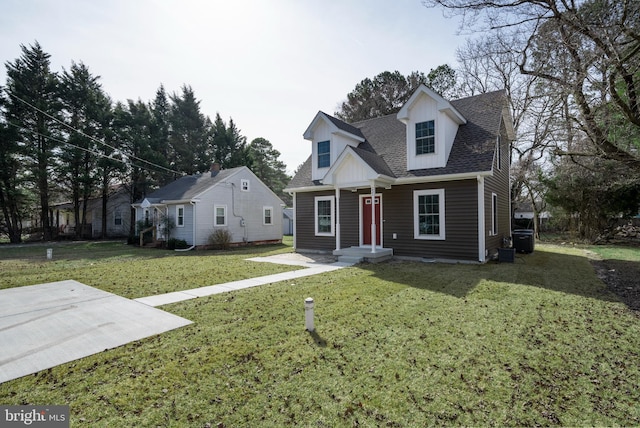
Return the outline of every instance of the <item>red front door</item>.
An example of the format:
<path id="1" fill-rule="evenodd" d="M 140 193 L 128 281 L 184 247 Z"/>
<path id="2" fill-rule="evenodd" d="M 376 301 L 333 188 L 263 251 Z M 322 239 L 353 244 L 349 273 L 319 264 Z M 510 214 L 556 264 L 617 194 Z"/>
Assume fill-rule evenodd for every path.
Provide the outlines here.
<path id="1" fill-rule="evenodd" d="M 372 207 L 371 203 L 372 199 L 370 195 L 362 198 L 362 227 L 363 245 L 371 245 L 372 241 L 371 237 Z M 375 196 L 375 209 L 376 241 L 376 246 L 380 246 L 381 238 L 381 203 L 380 196 Z"/>

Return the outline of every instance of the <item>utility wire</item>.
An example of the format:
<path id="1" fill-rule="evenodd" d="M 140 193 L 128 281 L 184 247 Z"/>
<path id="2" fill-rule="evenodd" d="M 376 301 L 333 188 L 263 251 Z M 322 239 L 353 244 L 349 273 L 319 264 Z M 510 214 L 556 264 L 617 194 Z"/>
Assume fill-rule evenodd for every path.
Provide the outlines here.
<path id="1" fill-rule="evenodd" d="M 42 110 L 5 89 L 4 89 L 7 94 L 13 97 L 17 100 L 57 122 L 77 133 L 115 151 L 121 152 L 120 150 L 92 136 L 85 134 L 83 131 L 76 129 Z M 164 170 L 173 174 L 184 175 L 180 172 L 165 167 L 146 160 L 133 155 L 124 155 L 130 158 L 145 163 L 160 169 Z"/>
<path id="2" fill-rule="evenodd" d="M 51 140 L 59 143 L 68 145 L 75 148 L 92 154 L 96 156 L 101 157 L 117 162 L 121 163 L 128 166 L 136 166 L 142 169 L 153 172 L 158 172 L 148 168 L 133 163 L 133 162 L 115 158 L 107 155 L 103 153 L 97 152 L 90 149 L 75 145 L 75 144 L 50 136 L 44 135 L 36 131 L 31 130 L 19 125 L 9 122 L 6 123 L 17 128 L 25 131 L 37 136 Z"/>

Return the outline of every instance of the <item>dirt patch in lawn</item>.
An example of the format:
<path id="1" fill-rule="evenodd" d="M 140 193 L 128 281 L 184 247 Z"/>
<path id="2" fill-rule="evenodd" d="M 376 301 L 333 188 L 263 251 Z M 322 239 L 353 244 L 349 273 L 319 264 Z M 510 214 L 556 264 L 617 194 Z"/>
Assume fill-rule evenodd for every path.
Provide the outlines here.
<path id="1" fill-rule="evenodd" d="M 591 259 L 591 262 L 594 267 L 599 278 L 606 284 L 608 289 L 620 298 L 636 315 L 640 316 L 640 263 L 636 262 L 617 260 L 605 260 Z"/>

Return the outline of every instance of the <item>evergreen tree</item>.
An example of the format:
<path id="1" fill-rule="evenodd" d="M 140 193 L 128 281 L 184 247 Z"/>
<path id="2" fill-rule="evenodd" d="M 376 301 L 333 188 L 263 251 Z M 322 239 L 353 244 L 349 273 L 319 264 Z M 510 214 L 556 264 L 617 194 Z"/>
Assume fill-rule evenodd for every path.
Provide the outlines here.
<path id="1" fill-rule="evenodd" d="M 54 172 L 55 160 L 54 152 L 59 145 L 52 137 L 59 137 L 58 123 L 52 117 L 57 117 L 60 110 L 58 94 L 58 76 L 50 70 L 50 55 L 43 50 L 39 43 L 33 45 L 28 47 L 21 45 L 22 55 L 13 62 L 6 62 L 7 76 L 7 88 L 9 95 L 6 110 L 6 117 L 9 122 L 19 127 L 18 141 L 23 149 L 24 165 L 29 172 L 28 176 L 39 198 L 39 215 L 44 239 L 49 240 L 52 236 L 52 222 L 49 216 L 51 178 Z"/>
<path id="2" fill-rule="evenodd" d="M 126 105 L 120 102 L 116 104 L 114 111 L 114 128 L 116 132 L 116 137 L 120 143 L 118 147 L 124 159 L 128 164 L 125 182 L 127 184 L 131 203 L 140 199 L 150 191 L 152 186 L 149 170 L 149 165 L 139 160 L 152 158 L 150 139 L 151 115 L 147 104 L 141 101 L 128 100 Z M 135 219 L 132 211 L 130 222 L 131 227 L 130 234 L 135 235 Z"/>
<path id="3" fill-rule="evenodd" d="M 228 127 L 217 112 L 216 118 L 213 124 L 212 133 L 213 157 L 216 162 L 220 163 L 222 168 L 231 168 L 244 165 L 248 162 L 246 150 L 246 137 L 242 136 L 239 130 L 231 118 Z"/>
<path id="4" fill-rule="evenodd" d="M 95 141 L 104 138 L 103 119 L 110 109 L 110 101 L 103 91 L 98 81 L 100 76 L 93 76 L 85 65 L 73 63 L 68 71 L 64 70 L 60 80 L 60 93 L 61 103 L 64 110 L 64 119 L 68 127 L 65 132 L 68 143 L 60 152 L 58 168 L 60 179 L 71 192 L 76 228 L 76 237 L 82 237 L 82 228 L 86 224 L 87 208 L 88 202 L 97 188 L 100 178 L 97 174 L 97 166 L 98 158 L 96 149 L 100 145 Z"/>
<path id="5" fill-rule="evenodd" d="M 405 77 L 398 71 L 391 72 L 387 71 L 380 73 L 372 79 L 366 78 L 356 85 L 353 91 L 347 95 L 347 100 L 342 103 L 339 110 L 334 113 L 338 118 L 350 123 L 383 116 L 397 112 L 415 91 L 420 84 L 424 84 L 447 98 L 453 96 L 456 85 L 456 72 L 449 66 L 445 64 L 432 69 L 426 77 L 422 72 L 415 71 Z"/>
<path id="6" fill-rule="evenodd" d="M 17 129 L 5 123 L 2 119 L 4 115 L 4 110 L 2 108 L 0 118 L 0 209 L 1 213 L 0 222 L 0 233 L 4 233 L 8 236 L 11 243 L 20 243 L 22 239 L 22 218 L 25 196 L 22 182 L 24 174 L 21 161 L 20 162 L 22 149 L 19 147 Z M 0 91 L 0 108 L 6 100 L 2 96 Z"/>
<path id="7" fill-rule="evenodd" d="M 171 127 L 170 124 L 171 106 L 167 95 L 164 86 L 160 85 L 153 100 L 150 105 L 151 117 L 152 121 L 150 130 L 151 134 L 150 144 L 153 152 L 156 156 L 149 160 L 158 165 L 168 168 L 175 168 L 177 160 L 176 153 L 172 148 L 170 142 Z M 153 181 L 159 186 L 165 185 L 178 178 L 176 175 L 168 173 L 165 169 L 152 172 Z"/>
<path id="8" fill-rule="evenodd" d="M 175 155 L 176 161 L 174 169 L 190 175 L 200 171 L 204 171 L 209 169 L 212 159 L 210 135 L 211 131 L 211 122 L 200 111 L 200 106 L 191 87 L 184 84 L 181 95 L 173 94 L 171 98 L 170 121 L 171 131 L 170 136 L 171 150 Z"/>
<path id="9" fill-rule="evenodd" d="M 283 192 L 283 190 L 289 182 L 291 178 L 286 174 L 286 166 L 283 162 L 279 160 L 280 152 L 273 148 L 272 144 L 267 140 L 263 138 L 256 138 L 249 144 L 247 149 L 248 167 L 275 193 L 286 203 L 291 203 L 291 196 Z"/>

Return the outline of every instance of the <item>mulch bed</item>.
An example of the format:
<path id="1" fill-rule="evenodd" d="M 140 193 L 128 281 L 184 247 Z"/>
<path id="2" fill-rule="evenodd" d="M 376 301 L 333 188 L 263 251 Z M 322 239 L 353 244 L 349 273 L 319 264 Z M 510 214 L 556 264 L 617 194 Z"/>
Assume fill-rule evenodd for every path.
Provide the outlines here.
<path id="1" fill-rule="evenodd" d="M 615 260 L 592 260 L 591 262 L 594 267 L 599 278 L 606 284 L 608 289 L 617 296 L 633 311 L 640 317 L 640 263 L 627 261 Z"/>

